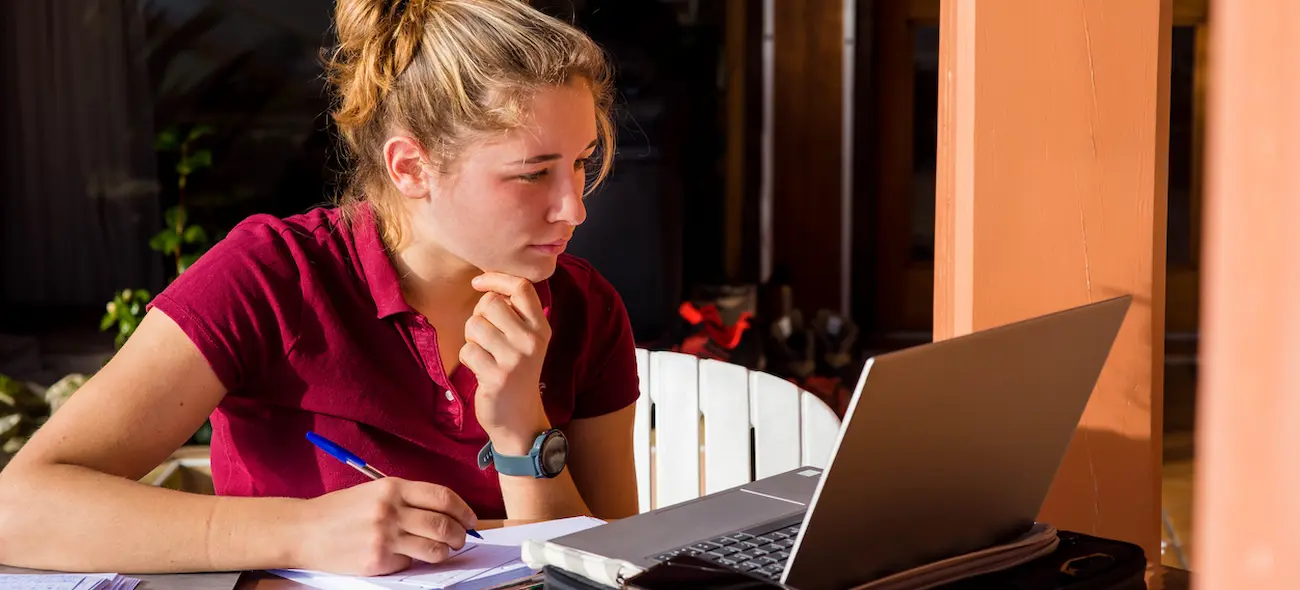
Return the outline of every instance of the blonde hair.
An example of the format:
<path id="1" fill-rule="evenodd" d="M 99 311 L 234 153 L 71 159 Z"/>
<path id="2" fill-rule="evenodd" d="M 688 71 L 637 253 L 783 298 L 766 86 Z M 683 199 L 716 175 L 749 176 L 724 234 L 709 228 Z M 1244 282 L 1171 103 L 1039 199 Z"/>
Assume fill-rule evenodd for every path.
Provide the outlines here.
<path id="1" fill-rule="evenodd" d="M 400 128 L 413 134 L 441 170 L 449 169 L 466 145 L 523 125 L 531 96 L 537 91 L 585 79 L 595 101 L 601 160 L 599 171 L 588 185 L 588 192 L 607 177 L 614 153 L 610 68 L 604 53 L 592 39 L 573 26 L 546 15 L 517 0 L 338 0 L 334 17 L 338 43 L 327 63 L 328 78 L 335 88 L 334 120 L 346 145 L 352 174 L 339 199 L 339 209 L 368 200 L 376 211 L 387 247 L 395 249 L 403 242 L 403 224 L 397 204 L 388 194 L 382 147 L 392 131 Z"/>

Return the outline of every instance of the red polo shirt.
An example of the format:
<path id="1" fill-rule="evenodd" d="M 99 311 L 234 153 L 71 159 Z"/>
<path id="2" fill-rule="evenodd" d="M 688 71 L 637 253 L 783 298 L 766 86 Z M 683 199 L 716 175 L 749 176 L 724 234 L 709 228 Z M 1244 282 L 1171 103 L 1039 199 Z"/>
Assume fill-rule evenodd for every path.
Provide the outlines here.
<path id="1" fill-rule="evenodd" d="M 212 474 L 218 495 L 311 497 L 367 481 L 366 477 L 315 448 L 304 436 L 312 430 L 340 444 L 388 475 L 446 485 L 462 496 L 481 519 L 506 517 L 496 471 L 479 471 L 475 456 L 488 440 L 474 413 L 476 378 L 466 367 L 444 375 L 433 327 L 407 304 L 368 207 L 361 206 L 348 224 L 340 221 L 338 209 L 322 208 L 284 219 L 259 214 L 242 222 L 150 303 L 174 320 L 198 348 L 229 391 L 212 415 Z M 542 400 L 552 425 L 562 427 L 573 419 L 600 416 L 634 403 L 639 393 L 632 332 L 624 305 L 612 286 L 585 261 L 563 254 L 552 277 L 535 285 L 553 331 L 542 373 Z"/>

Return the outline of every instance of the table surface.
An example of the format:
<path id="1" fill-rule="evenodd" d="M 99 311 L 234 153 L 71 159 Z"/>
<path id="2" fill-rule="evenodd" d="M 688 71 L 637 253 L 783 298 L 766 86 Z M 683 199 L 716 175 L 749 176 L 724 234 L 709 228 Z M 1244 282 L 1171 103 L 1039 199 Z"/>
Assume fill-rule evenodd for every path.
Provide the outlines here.
<path id="1" fill-rule="evenodd" d="M 292 590 L 305 589 L 310 587 L 264 572 L 246 572 L 240 578 L 234 589 L 239 590 Z M 1162 567 L 1153 568 L 1148 581 L 1148 589 L 1153 590 L 1187 590 L 1191 589 L 1190 573 L 1185 570 Z"/>
<path id="2" fill-rule="evenodd" d="M 266 572 L 253 571 L 246 572 L 156 575 L 132 575 L 142 580 L 137 590 L 295 590 L 312 588 Z M 1148 581 L 1148 588 L 1152 590 L 1189 590 L 1192 586 L 1189 572 L 1177 568 L 1157 567 L 1151 571 Z M 32 573 L 32 570 L 0 566 L 0 573 Z"/>
<path id="3" fill-rule="evenodd" d="M 137 586 L 138 590 L 295 590 L 311 587 L 262 571 L 239 572 L 157 575 L 130 575 L 142 580 L 142 584 Z M 1188 590 L 1191 586 L 1191 575 L 1187 570 L 1154 565 L 1148 573 L 1148 589 L 1153 590 Z M 530 523 L 535 521 L 522 520 L 480 521 L 479 530 Z M 0 565 L 0 573 L 27 573 L 32 571 Z"/>
<path id="4" fill-rule="evenodd" d="M 247 572 L 158 575 L 132 575 L 142 580 L 137 590 L 295 590 L 312 588 L 266 572 L 255 571 Z M 1189 590 L 1191 586 L 1190 575 L 1187 571 L 1174 568 L 1157 567 L 1152 570 L 1147 585 L 1152 590 Z M 31 573 L 31 570 L 0 566 L 0 573 Z"/>

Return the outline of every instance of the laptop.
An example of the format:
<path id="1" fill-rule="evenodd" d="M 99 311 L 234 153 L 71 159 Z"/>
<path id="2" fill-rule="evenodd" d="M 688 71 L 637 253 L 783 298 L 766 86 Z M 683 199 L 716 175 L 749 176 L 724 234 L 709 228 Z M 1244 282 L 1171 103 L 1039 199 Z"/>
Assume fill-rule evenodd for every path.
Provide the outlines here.
<path id="1" fill-rule="evenodd" d="M 1033 525 L 1132 301 L 1128 295 L 974 333 L 873 357 L 865 364 L 825 469 L 802 468 L 552 540 L 556 544 L 648 568 L 673 556 L 687 554 L 801 590 L 851 587 L 942 559 L 1008 542 L 1026 533 Z"/>

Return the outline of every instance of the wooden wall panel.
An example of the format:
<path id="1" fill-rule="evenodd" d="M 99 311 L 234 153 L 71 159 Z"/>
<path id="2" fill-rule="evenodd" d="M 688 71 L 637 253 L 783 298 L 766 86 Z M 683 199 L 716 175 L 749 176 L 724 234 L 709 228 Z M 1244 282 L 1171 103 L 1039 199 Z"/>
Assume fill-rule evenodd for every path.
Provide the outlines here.
<path id="1" fill-rule="evenodd" d="M 1294 33 L 1300 25 L 1300 4 L 1293 0 L 1216 0 L 1212 3 L 1213 27 L 1209 51 L 1212 82 L 1209 90 L 1203 267 L 1202 370 L 1198 409 L 1194 580 L 1196 589 L 1245 588 L 1260 590 L 1300 589 L 1300 571 L 1292 560 L 1300 550 L 1296 531 L 1300 523 L 1300 369 L 1295 368 L 1300 354 L 1300 200 L 1300 79 L 1300 52 L 1295 51 Z"/>
<path id="2" fill-rule="evenodd" d="M 841 271 L 841 209 L 843 13 L 843 0 L 779 0 L 774 2 L 775 44 L 773 190 L 773 269 L 789 272 L 797 306 L 809 311 L 822 307 L 839 310 Z"/>
<path id="3" fill-rule="evenodd" d="M 935 334 L 936 340 L 1122 294 L 1132 294 L 1135 300 L 1041 515 L 1059 527 L 1135 541 L 1158 563 L 1164 321 L 1166 204 L 1172 0 L 1084 1 L 1064 4 L 1037 0 L 982 2 L 944 0 L 941 11 L 940 120 L 936 213 Z"/>

